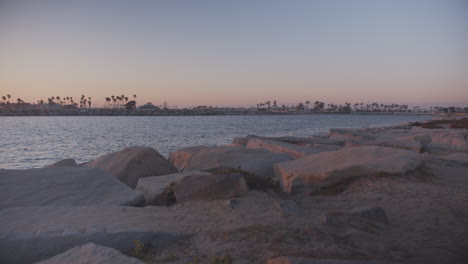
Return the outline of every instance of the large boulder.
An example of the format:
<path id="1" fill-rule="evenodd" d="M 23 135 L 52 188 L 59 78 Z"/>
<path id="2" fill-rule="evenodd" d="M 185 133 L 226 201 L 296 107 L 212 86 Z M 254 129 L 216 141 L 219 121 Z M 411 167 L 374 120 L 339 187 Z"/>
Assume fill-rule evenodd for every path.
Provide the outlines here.
<path id="1" fill-rule="evenodd" d="M 361 146 L 363 147 L 347 148 L 336 151 L 325 152 L 308 156 L 298 159 L 281 163 L 275 165 L 275 173 L 280 180 L 284 191 L 288 192 L 310 194 L 318 193 L 323 188 L 333 185 L 350 178 L 366 175 L 402 175 L 408 172 L 415 170 L 422 165 L 422 159 L 420 154 L 413 152 L 395 148 L 372 146 Z"/>
<path id="2" fill-rule="evenodd" d="M 288 136 L 276 137 L 272 137 L 260 136 L 250 135 L 250 136 L 239 138 L 234 138 L 233 144 L 246 147 L 249 139 L 254 138 L 268 140 L 277 141 L 295 145 L 300 146 L 311 146 L 316 144 L 333 145 L 343 146 L 345 144 L 345 140 L 330 138 L 322 136 L 300 137 Z"/>
<path id="3" fill-rule="evenodd" d="M 142 178 L 139 180 L 137 185 L 136 190 L 143 192 L 146 201 L 146 205 L 151 205 L 164 206 L 169 205 L 175 201 L 172 189 L 175 184 L 182 179 L 187 176 L 198 175 L 211 175 L 211 173 L 198 171 L 189 171 L 161 176 L 157 176 Z"/>
<path id="4" fill-rule="evenodd" d="M 450 144 L 432 143 L 426 147 L 427 152 L 436 155 L 448 155 L 452 153 L 461 152 L 463 152 L 468 153 L 468 146 Z"/>
<path id="5" fill-rule="evenodd" d="M 154 149 L 149 147 L 130 147 L 120 151 L 105 155 L 98 158 L 87 165 L 87 167 L 94 168 L 100 168 L 110 173 L 123 182 L 132 188 L 135 188 L 139 179 L 142 178 L 152 176 L 165 175 L 179 172 L 173 165 Z"/>
<path id="6" fill-rule="evenodd" d="M 374 146 L 391 147 L 398 148 L 416 152 L 420 153 L 423 152 L 423 151 L 425 147 L 421 142 L 401 139 L 393 139 L 391 140 L 351 140 L 347 142 L 345 146 L 348 147 L 367 146 L 376 145 Z"/>
<path id="7" fill-rule="evenodd" d="M 419 133 L 417 134 L 412 134 L 404 136 L 400 136 L 395 138 L 393 138 L 386 140 L 381 140 L 375 145 L 390 147 L 394 147 L 408 150 L 413 151 L 420 153 L 425 152 L 426 148 L 432 141 L 430 134 L 426 133 Z"/>
<path id="8" fill-rule="evenodd" d="M 120 252 L 112 248 L 102 246 L 91 243 L 87 243 L 87 244 L 80 246 L 75 247 L 65 252 L 53 257 L 36 263 L 37 264 L 104 264 L 145 264 L 137 259 L 126 256 Z"/>
<path id="9" fill-rule="evenodd" d="M 316 143 L 315 144 L 308 146 L 313 148 L 324 151 L 335 151 L 343 148 L 343 146 L 331 144 L 326 144 Z"/>
<path id="10" fill-rule="evenodd" d="M 208 175 L 194 175 L 186 176 L 177 182 L 173 187 L 174 194 L 178 202 L 184 202 L 192 200 L 210 200 L 228 198 L 239 196 L 246 194 L 248 190 L 247 184 L 243 176 L 239 173 L 232 174 Z"/>
<path id="11" fill-rule="evenodd" d="M 231 145 L 233 146 L 237 146 L 246 147 L 247 143 L 248 143 L 249 137 L 237 137 L 233 139 Z"/>
<path id="12" fill-rule="evenodd" d="M 432 143 L 428 144 L 426 148 L 429 153 L 437 155 L 447 155 L 451 153 L 458 152 L 468 152 L 468 130 L 452 129 L 433 129 L 435 130 L 430 130 L 432 139 Z"/>
<path id="13" fill-rule="evenodd" d="M 199 155 L 203 155 L 212 152 L 222 152 L 236 150 L 242 150 L 244 147 L 234 146 L 193 146 L 191 147 L 183 148 L 170 153 L 169 157 L 169 161 L 180 171 L 189 170 L 187 168 L 193 156 Z"/>
<path id="14" fill-rule="evenodd" d="M 445 129 L 443 130 L 435 130 L 431 131 L 432 143 L 439 144 L 446 144 L 455 146 L 466 147 L 468 146 L 468 130 L 450 129 Z"/>
<path id="15" fill-rule="evenodd" d="M 401 140 L 395 139 L 397 140 L 391 140 L 382 142 L 377 144 L 379 146 L 389 147 L 393 147 L 402 149 L 412 151 L 419 153 L 423 152 L 425 146 L 420 142 L 419 141 Z"/>
<path id="16" fill-rule="evenodd" d="M 246 146 L 247 149 L 266 149 L 273 153 L 285 153 L 289 155 L 294 158 L 298 158 L 313 154 L 320 153 L 326 150 L 316 148 L 306 147 L 291 144 L 279 141 L 272 140 L 253 137 L 250 137 Z"/>
<path id="17" fill-rule="evenodd" d="M 468 164 L 468 153 L 451 153 L 451 154 L 444 156 L 440 157 L 443 159 L 451 161 L 456 161 L 462 163 Z"/>
<path id="18" fill-rule="evenodd" d="M 0 264 L 16 264 L 31 263 L 49 258 L 73 248 L 90 242 L 120 250 L 131 250 L 135 248 L 135 241 L 156 248 L 166 246 L 170 243 L 187 235 L 172 231 L 165 215 L 167 210 L 156 210 L 160 208 L 148 207 L 142 208 L 115 206 L 42 206 L 38 207 L 29 207 L 9 208 L 0 210 Z"/>
<path id="19" fill-rule="evenodd" d="M 415 141 L 420 142 L 424 147 L 432 142 L 432 138 L 430 134 L 428 133 L 415 133 L 417 134 L 412 134 L 410 135 L 397 138 L 396 140 L 402 140 Z"/>
<path id="20" fill-rule="evenodd" d="M 375 134 L 373 134 L 373 139 L 368 138 L 356 139 L 348 139 L 345 145 L 347 147 L 352 147 L 374 145 L 378 146 L 399 148 L 416 152 L 420 153 L 425 151 L 427 145 L 431 143 L 431 138 L 430 134 L 426 133 L 416 132 L 412 132 L 409 130 L 389 129 L 381 131 L 375 131 Z"/>
<path id="21" fill-rule="evenodd" d="M 271 179 L 274 177 L 273 165 L 277 163 L 294 159 L 285 153 L 272 153 L 264 149 L 247 149 L 240 147 L 229 147 L 225 146 L 217 147 L 203 147 L 199 146 L 197 147 L 185 148 L 171 153 L 170 159 L 181 171 L 200 170 L 206 170 L 221 167 L 228 167 L 245 171 L 251 173 L 261 181 Z"/>
<path id="22" fill-rule="evenodd" d="M 343 141 L 352 140 L 376 140 L 375 131 L 371 131 L 368 129 L 351 129 L 337 128 L 333 128 L 335 129 L 330 129 L 330 132 L 329 139 L 338 140 L 345 140 Z"/>
<path id="23" fill-rule="evenodd" d="M 108 173 L 99 169 L 93 169 L 78 167 L 57 167 L 53 168 L 48 168 L 21 170 L 0 170 L 0 209 L 11 207 L 58 205 L 123 205 L 138 206 L 144 204 L 144 198 L 142 194 L 133 190 Z"/>

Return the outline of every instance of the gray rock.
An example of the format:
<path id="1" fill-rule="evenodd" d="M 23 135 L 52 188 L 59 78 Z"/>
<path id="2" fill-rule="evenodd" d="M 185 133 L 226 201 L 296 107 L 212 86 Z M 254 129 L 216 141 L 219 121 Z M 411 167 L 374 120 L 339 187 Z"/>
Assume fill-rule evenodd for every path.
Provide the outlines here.
<path id="1" fill-rule="evenodd" d="M 308 195 L 320 192 L 323 187 L 327 187 L 338 183 L 350 178 L 367 175 L 402 175 L 408 172 L 415 170 L 421 166 L 423 161 L 419 153 L 393 148 L 373 146 L 362 146 L 364 147 L 347 148 L 336 151 L 325 152 L 308 156 L 295 160 L 279 163 L 274 166 L 276 175 L 280 179 L 283 190 L 290 193 L 300 193 Z"/>
<path id="2" fill-rule="evenodd" d="M 55 167 L 71 167 L 78 166 L 74 159 L 65 159 L 60 161 L 59 161 L 50 165 L 46 166 L 46 168 Z"/>
<path id="3" fill-rule="evenodd" d="M 398 148 L 406 150 L 413 151 L 419 153 L 423 152 L 424 147 L 425 147 L 422 143 L 418 141 L 402 140 L 350 140 L 344 145 L 347 147 L 370 146 L 375 145 L 375 146 L 390 147 Z"/>
<path id="4" fill-rule="evenodd" d="M 449 155 L 455 152 L 461 152 L 468 153 L 468 146 L 452 144 L 434 143 L 430 143 L 432 144 L 428 144 L 426 148 L 427 152 L 436 155 Z"/>
<path id="5" fill-rule="evenodd" d="M 78 167 L 57 167 L 53 168 L 48 168 L 21 170 L 0 170 L 0 209 L 12 207 L 30 206 L 63 205 L 123 205 L 138 206 L 144 204 L 144 198 L 142 193 L 133 190 L 106 172 L 99 169 L 93 169 Z"/>
<path id="6" fill-rule="evenodd" d="M 299 146 L 279 141 L 250 137 L 246 146 L 247 149 L 266 149 L 273 153 L 285 153 L 289 155 L 294 158 L 298 158 L 313 154 L 314 154 L 326 151 L 326 150 L 316 148 L 306 147 Z"/>
<path id="7" fill-rule="evenodd" d="M 468 131 L 464 129 L 444 129 L 440 130 L 436 129 L 434 130 L 430 130 L 425 133 L 429 133 L 431 134 L 432 142 L 430 143 L 440 144 L 444 144 L 451 145 L 455 147 L 459 146 L 464 148 L 468 146 Z"/>
<path id="8" fill-rule="evenodd" d="M 195 175 L 187 176 L 180 180 L 174 185 L 173 190 L 176 198 L 178 202 L 184 202 L 192 200 L 210 200 L 235 197 L 246 194 L 248 190 L 247 184 L 243 176 L 238 173 L 233 174 L 207 175 Z"/>
<path id="9" fill-rule="evenodd" d="M 124 255 L 120 252 L 112 248 L 100 246 L 93 243 L 87 243 L 87 244 L 80 246 L 75 247 L 65 252 L 53 257 L 36 263 L 37 264 L 105 264 L 145 264 L 138 259 L 129 257 Z"/>
<path id="10" fill-rule="evenodd" d="M 268 140 L 278 141 L 282 142 L 299 146 L 304 146 L 318 144 L 343 146 L 345 142 L 344 140 L 325 137 L 323 136 L 301 137 L 286 136 L 280 137 L 274 137 L 256 136 L 252 135 L 245 138 L 247 139 L 247 140 L 251 138 L 256 138 Z"/>
<path id="11" fill-rule="evenodd" d="M 468 152 L 468 131 L 463 129 L 428 129 L 416 128 L 416 131 L 423 131 L 426 133 L 430 133 L 432 139 L 431 143 L 426 146 L 426 151 L 432 154 L 439 155 L 446 155 L 450 154 L 454 152 Z"/>
<path id="12" fill-rule="evenodd" d="M 446 160 L 459 162 L 462 163 L 468 164 L 468 153 L 451 153 L 451 154 L 444 156 L 441 157 L 441 158 Z"/>
<path id="13" fill-rule="evenodd" d="M 139 179 L 142 178 L 152 176 L 165 175 L 179 172 L 176 168 L 167 160 L 155 150 L 149 147 L 130 147 L 120 151 L 105 155 L 98 158 L 94 161 L 86 165 L 91 168 L 100 168 L 110 173 L 123 182 L 132 188 L 135 188 Z"/>
<path id="14" fill-rule="evenodd" d="M 403 140 L 416 141 L 420 142 L 423 146 L 425 146 L 431 143 L 432 143 L 432 138 L 430 134 L 428 133 L 417 133 L 419 134 L 414 134 L 404 137 L 400 137 L 396 139 L 399 140 Z"/>
<path id="15" fill-rule="evenodd" d="M 170 153 L 169 157 L 169 161 L 181 172 L 185 170 L 191 170 L 186 168 L 190 163 L 193 156 L 206 154 L 210 152 L 221 152 L 235 150 L 241 150 L 244 148 L 237 146 L 224 146 L 220 147 L 214 146 L 193 146 L 174 151 L 174 152 Z"/>
<path id="16" fill-rule="evenodd" d="M 143 192 L 147 205 L 154 205 L 163 206 L 170 205 L 173 201 L 172 202 L 173 197 L 172 188 L 177 182 L 187 176 L 196 175 L 211 175 L 211 173 L 198 171 L 188 171 L 179 173 L 166 175 L 162 176 L 157 176 L 142 178 L 139 180 L 137 185 L 136 190 Z M 168 193 L 168 189 L 170 189 L 170 193 Z"/>
<path id="17" fill-rule="evenodd" d="M 131 250 L 135 248 L 134 240 L 138 240 L 146 245 L 157 248 L 162 246 L 166 246 L 173 241 L 184 237 L 186 235 L 169 231 L 164 224 L 167 219 L 159 215 L 164 215 L 166 210 L 157 210 L 153 207 L 142 208 L 115 206 L 44 206 L 40 207 L 24 207 L 4 209 L 0 211 L 0 264 L 16 264 L 31 263 L 49 258 L 73 248 L 90 242 L 120 250 Z"/>
<path id="18" fill-rule="evenodd" d="M 196 147 L 185 148 L 171 153 L 170 158 L 177 168 L 184 171 L 197 170 L 207 170 L 220 167 L 228 167 L 245 171 L 251 173 L 260 181 L 264 181 L 271 180 L 274 176 L 273 165 L 280 162 L 287 161 L 293 159 L 288 154 L 280 153 L 270 153 L 269 151 L 262 149 L 247 149 L 240 147 L 229 147 L 225 146 L 219 147 L 206 147 L 198 146 Z"/>
<path id="19" fill-rule="evenodd" d="M 247 145 L 249 138 L 250 137 L 237 137 L 233 139 L 232 144 L 239 146 L 245 147 Z"/>
<path id="20" fill-rule="evenodd" d="M 389 147 L 393 147 L 402 149 L 412 151 L 419 153 L 423 152 L 425 146 L 419 141 L 401 140 L 387 140 L 389 141 L 380 142 L 376 145 L 380 146 Z"/>
<path id="21" fill-rule="evenodd" d="M 375 140 L 376 138 L 375 131 L 374 131 L 367 129 L 346 129 L 336 128 L 334 129 L 330 129 L 330 133 L 331 133 L 329 137 L 330 139 L 339 140 Z"/>
<path id="22" fill-rule="evenodd" d="M 315 149 L 319 149 L 325 151 L 335 151 L 343 148 L 343 146 L 330 144 L 323 144 L 318 143 L 314 144 L 309 146 L 307 146 Z"/>

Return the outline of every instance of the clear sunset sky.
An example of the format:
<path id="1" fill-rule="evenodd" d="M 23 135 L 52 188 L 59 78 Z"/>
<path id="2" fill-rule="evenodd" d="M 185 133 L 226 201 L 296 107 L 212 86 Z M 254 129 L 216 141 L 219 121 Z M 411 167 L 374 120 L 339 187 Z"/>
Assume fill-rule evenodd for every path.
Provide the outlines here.
<path id="1" fill-rule="evenodd" d="M 454 105 L 468 106 L 468 0 L 297 0 L 227 0 L 105 1 L 83 1 L 0 0 L 0 96 L 8 94 L 32 102 L 52 96 L 91 96 L 94 103 L 102 104 L 106 96 L 137 94 L 139 103 L 150 101 L 158 105 L 166 100 L 170 105 L 187 106 L 201 105 L 240 106 L 254 105 L 260 102 L 277 100 L 279 104 L 291 104 L 307 100 L 340 103 L 370 102 L 430 105 Z"/>

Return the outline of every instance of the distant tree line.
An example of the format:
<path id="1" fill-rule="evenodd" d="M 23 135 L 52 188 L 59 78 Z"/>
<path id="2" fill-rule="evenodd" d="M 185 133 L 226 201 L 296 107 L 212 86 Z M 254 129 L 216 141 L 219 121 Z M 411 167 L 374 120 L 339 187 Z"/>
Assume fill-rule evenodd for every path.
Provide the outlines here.
<path id="1" fill-rule="evenodd" d="M 390 104 L 376 103 L 362 103 L 364 102 L 354 103 L 346 102 L 342 104 L 326 103 L 318 100 L 313 102 L 308 100 L 294 105 L 287 106 L 284 104 L 279 105 L 277 100 L 269 101 L 267 101 L 256 104 L 256 110 L 262 112 L 280 112 L 297 111 L 325 113 L 377 112 L 425 112 L 448 113 L 463 112 L 468 113 L 468 107 L 461 108 L 453 106 L 447 107 L 435 106 L 428 109 L 422 109 L 418 106 L 415 106 L 410 109 L 408 105 L 394 103 Z M 72 109 L 75 108 L 91 108 L 93 104 L 90 96 L 81 95 L 79 101 L 75 101 L 73 97 L 69 96 L 53 96 L 49 97 L 45 100 L 41 99 L 32 104 L 26 102 L 20 98 L 15 99 L 9 94 L 1 96 L 0 109 L 19 108 L 23 106 L 31 105 L 43 107 Z M 124 109 L 131 110 L 136 108 L 137 104 L 137 95 L 133 93 L 132 100 L 127 96 L 123 94 L 118 96 L 112 95 L 105 98 L 104 109 Z M 198 109 L 204 109 L 213 108 L 213 106 L 199 106 Z M 165 101 L 163 109 L 167 109 L 167 104 Z"/>

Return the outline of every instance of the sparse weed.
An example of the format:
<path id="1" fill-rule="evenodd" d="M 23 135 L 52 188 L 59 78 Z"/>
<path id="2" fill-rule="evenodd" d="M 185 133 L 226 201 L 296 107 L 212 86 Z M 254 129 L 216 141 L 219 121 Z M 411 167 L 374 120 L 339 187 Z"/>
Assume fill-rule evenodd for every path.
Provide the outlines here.
<path id="1" fill-rule="evenodd" d="M 135 257 L 140 258 L 143 256 L 144 246 L 145 248 L 144 243 L 137 239 L 133 240 L 134 246 L 135 244 L 133 255 L 134 253 Z"/>

